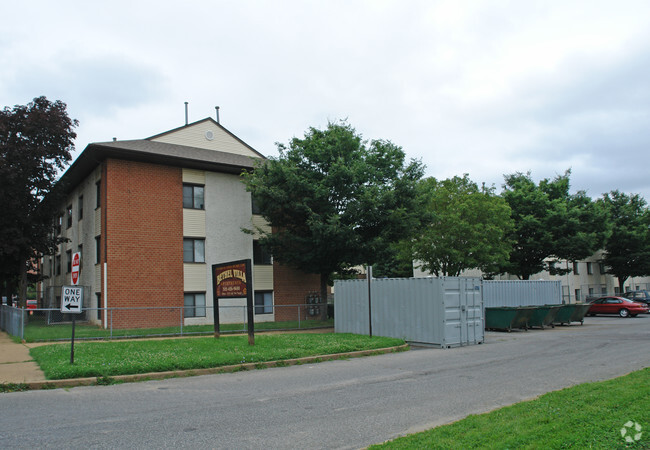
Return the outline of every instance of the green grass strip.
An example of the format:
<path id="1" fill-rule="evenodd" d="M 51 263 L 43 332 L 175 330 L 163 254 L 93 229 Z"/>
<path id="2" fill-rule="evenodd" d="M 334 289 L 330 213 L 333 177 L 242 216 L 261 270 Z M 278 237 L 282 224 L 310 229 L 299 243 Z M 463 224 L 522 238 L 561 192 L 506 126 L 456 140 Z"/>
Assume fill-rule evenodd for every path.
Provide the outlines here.
<path id="1" fill-rule="evenodd" d="M 650 367 L 622 377 L 602 382 L 588 383 L 545 394 L 534 400 L 523 402 L 480 415 L 471 415 L 460 421 L 424 432 L 411 435 L 380 445 L 369 447 L 373 449 L 385 448 L 390 449 L 476 449 L 559 449 L 570 448 L 583 449 L 650 448 Z M 626 433 L 634 442 L 627 443 L 621 433 L 622 428 L 630 421 L 637 423 L 643 428 L 640 440 L 635 441 L 633 437 L 639 433 L 633 428 L 627 428 Z"/>
<path id="2" fill-rule="evenodd" d="M 48 380 L 87 377 L 104 377 L 152 372 L 220 367 L 220 366 L 283 360 L 303 357 L 391 347 L 404 344 L 403 340 L 390 338 L 328 333 L 326 334 L 293 334 L 261 335 L 255 336 L 255 346 L 249 346 L 247 336 L 223 336 L 218 339 L 211 337 L 152 340 L 97 342 L 75 343 L 74 365 L 70 365 L 70 344 L 53 344 L 32 348 L 29 353 L 39 365 Z"/>

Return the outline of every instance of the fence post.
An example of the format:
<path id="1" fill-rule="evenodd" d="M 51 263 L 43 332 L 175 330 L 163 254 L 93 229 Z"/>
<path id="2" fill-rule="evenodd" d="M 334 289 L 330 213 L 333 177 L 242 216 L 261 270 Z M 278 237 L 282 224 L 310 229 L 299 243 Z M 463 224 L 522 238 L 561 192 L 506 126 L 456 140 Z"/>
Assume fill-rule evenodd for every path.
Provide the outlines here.
<path id="1" fill-rule="evenodd" d="M 297 305 L 298 313 L 298 329 L 301 329 L 301 305 Z"/>
<path id="2" fill-rule="evenodd" d="M 110 339 L 113 339 L 113 310 L 111 307 L 110 312 Z"/>
<path id="3" fill-rule="evenodd" d="M 183 320 L 184 322 L 183 316 L 184 308 L 180 308 L 180 332 L 181 338 L 183 335 Z"/>
<path id="4" fill-rule="evenodd" d="M 20 330 L 21 328 L 21 334 L 20 336 L 21 340 L 24 340 L 24 328 L 25 314 L 25 309 L 23 306 L 21 309 L 21 325 Z"/>

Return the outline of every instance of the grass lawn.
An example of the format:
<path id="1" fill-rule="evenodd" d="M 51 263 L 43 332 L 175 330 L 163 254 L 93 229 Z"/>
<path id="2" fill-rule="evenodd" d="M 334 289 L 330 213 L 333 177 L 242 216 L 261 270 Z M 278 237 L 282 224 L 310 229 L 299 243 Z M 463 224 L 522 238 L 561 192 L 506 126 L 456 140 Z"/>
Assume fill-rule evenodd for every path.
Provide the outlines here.
<path id="1" fill-rule="evenodd" d="M 75 339 L 91 338 L 98 339 L 107 339 L 111 337 L 134 337 L 164 335 L 180 335 L 181 331 L 180 326 L 142 329 L 116 329 L 112 330 L 85 323 L 76 323 L 75 328 Z M 40 318 L 30 318 L 30 322 L 25 326 L 24 335 L 24 340 L 30 343 L 37 342 L 63 340 L 70 340 L 72 328 L 71 323 L 48 325 Z M 328 320 L 310 320 L 277 322 L 265 322 L 255 323 L 255 331 L 306 329 L 325 327 L 334 327 L 333 319 Z M 183 326 L 183 334 L 210 334 L 214 332 L 214 325 L 193 325 Z M 236 324 L 220 324 L 220 333 L 246 332 L 246 326 L 243 322 Z"/>
<path id="2" fill-rule="evenodd" d="M 302 357 L 390 347 L 404 344 L 403 340 L 391 338 L 362 336 L 350 334 L 328 334 L 296 334 L 256 335 L 254 346 L 248 346 L 248 336 L 223 336 L 218 339 L 209 337 L 156 340 L 83 342 L 75 344 L 75 352 L 74 365 L 70 365 L 70 344 L 54 344 L 31 348 L 30 353 L 44 372 L 47 380 L 84 377 L 106 377 L 118 375 L 218 367 L 220 366 L 283 360 Z"/>
<path id="3" fill-rule="evenodd" d="M 627 448 L 650 449 L 650 367 L 622 377 L 602 382 L 588 383 L 546 394 L 534 400 L 520 403 L 481 415 L 472 415 L 460 421 L 424 432 L 407 436 L 384 444 L 370 447 L 374 449 L 384 448 L 393 449 L 468 449 L 472 448 L 499 449 L 532 449 L 589 448 L 604 449 Z M 627 444 L 620 431 L 628 421 L 637 422 L 642 428 L 641 440 Z M 628 428 L 625 435 L 633 437 L 639 432 Z"/>

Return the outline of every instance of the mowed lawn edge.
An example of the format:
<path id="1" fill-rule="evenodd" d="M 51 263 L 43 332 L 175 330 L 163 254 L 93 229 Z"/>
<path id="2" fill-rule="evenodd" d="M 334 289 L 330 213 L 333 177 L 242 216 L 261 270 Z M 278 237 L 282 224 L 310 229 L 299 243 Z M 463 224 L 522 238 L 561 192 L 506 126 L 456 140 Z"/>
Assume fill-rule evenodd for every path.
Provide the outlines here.
<path id="1" fill-rule="evenodd" d="M 586 383 L 545 394 L 533 400 L 522 402 L 479 415 L 471 415 L 459 421 L 369 447 L 371 449 L 413 449 L 417 448 L 438 449 L 476 448 L 487 449 L 541 449 L 580 448 L 608 449 L 625 448 L 650 448 L 650 367 L 607 381 Z"/>
<path id="2" fill-rule="evenodd" d="M 306 357 L 380 349 L 404 345 L 404 341 L 399 339 L 348 334 L 316 333 L 312 334 L 292 334 L 260 335 L 255 337 L 255 345 L 249 346 L 247 336 L 223 336 L 217 340 L 213 337 L 107 342 L 90 342 L 74 343 L 74 364 L 70 364 L 71 343 L 44 345 L 30 349 L 30 354 L 40 367 L 48 380 L 140 374 L 145 373 L 214 368 L 226 366 L 282 361 Z"/>

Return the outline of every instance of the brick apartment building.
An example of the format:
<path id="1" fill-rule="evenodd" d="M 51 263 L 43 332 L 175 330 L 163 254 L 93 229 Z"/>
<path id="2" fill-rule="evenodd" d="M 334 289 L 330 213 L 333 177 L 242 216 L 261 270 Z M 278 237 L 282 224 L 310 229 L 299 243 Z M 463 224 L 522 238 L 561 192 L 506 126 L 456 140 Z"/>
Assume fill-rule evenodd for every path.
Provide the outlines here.
<path id="1" fill-rule="evenodd" d="M 266 227 L 262 217 L 253 213 L 251 197 L 240 178 L 242 171 L 251 169 L 263 156 L 211 118 L 207 118 L 142 140 L 113 141 L 89 144 L 61 178 L 68 194 L 56 222 L 56 232 L 69 240 L 59 246 L 55 255 L 43 257 L 45 301 L 47 307 L 60 307 L 60 286 L 70 284 L 72 254 L 81 252 L 80 285 L 85 287 L 84 308 L 89 309 L 87 320 L 106 327 L 109 319 L 107 312 L 98 308 L 143 307 L 139 312 L 111 310 L 111 327 L 124 328 L 178 325 L 181 310 L 184 325 L 212 323 L 212 264 L 252 258 L 256 322 L 306 319 L 307 310 L 280 306 L 305 304 L 308 294 L 319 289 L 319 276 L 306 274 L 274 263 L 258 244 L 254 236 L 241 231 L 256 225 Z M 245 306 L 245 299 L 221 299 L 220 323 L 243 322 L 242 309 L 227 306 Z"/>

